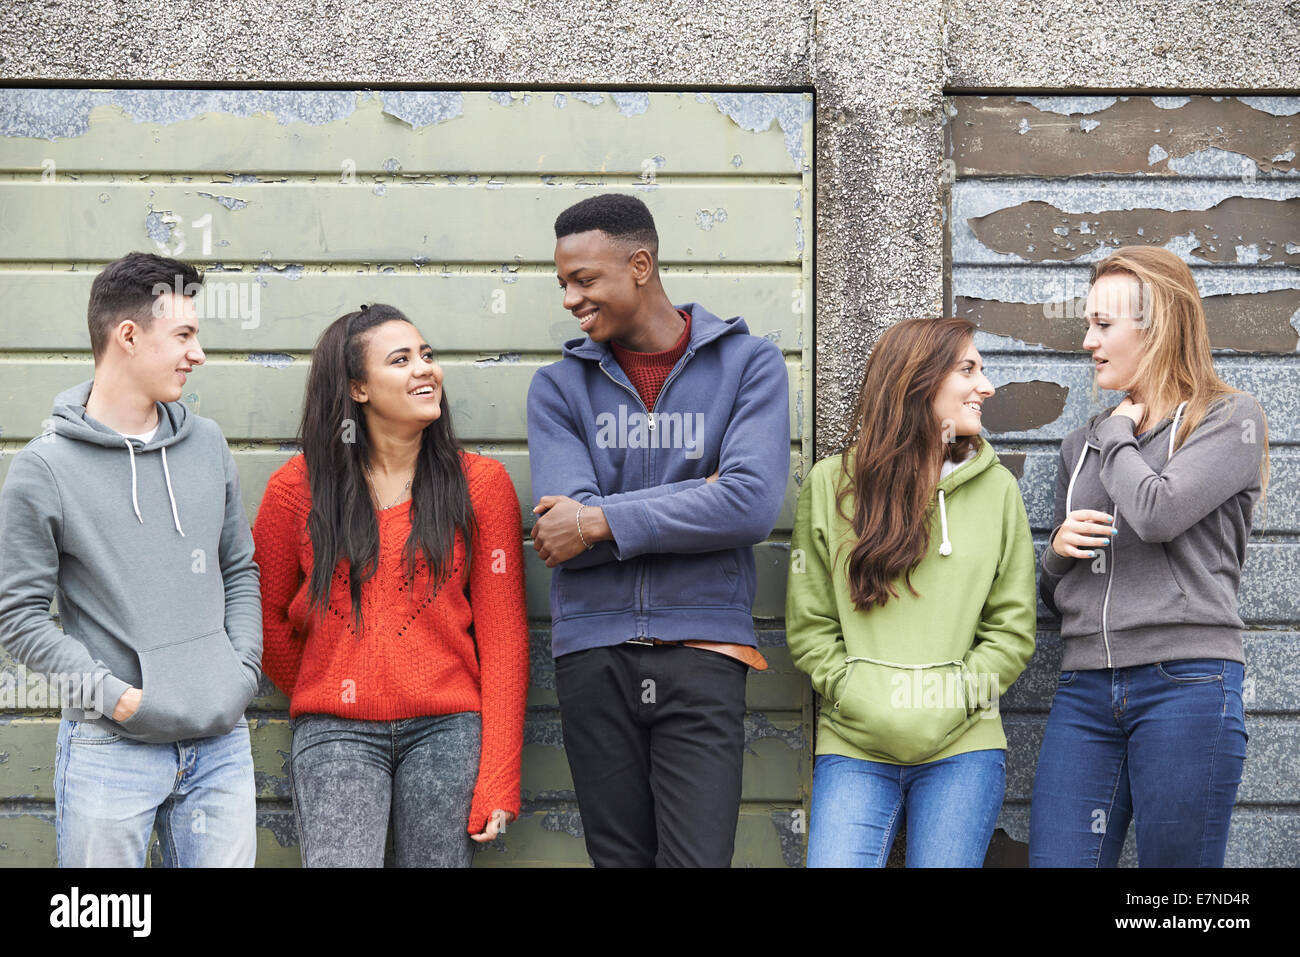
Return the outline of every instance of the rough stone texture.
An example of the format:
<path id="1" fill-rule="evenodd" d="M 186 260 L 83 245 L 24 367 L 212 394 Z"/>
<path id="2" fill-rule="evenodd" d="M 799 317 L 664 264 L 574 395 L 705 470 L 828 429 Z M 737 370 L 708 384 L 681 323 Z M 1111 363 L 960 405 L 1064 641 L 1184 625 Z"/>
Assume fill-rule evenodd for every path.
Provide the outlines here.
<path id="1" fill-rule="evenodd" d="M 947 86 L 952 90 L 991 91 L 998 88 L 1154 92 L 1232 92 L 1293 90 L 1297 82 L 1297 62 L 1300 57 L 1300 0 L 1248 0 L 1190 4 L 1173 0 L 950 0 L 947 6 L 945 57 Z"/>
<path id="2" fill-rule="evenodd" d="M 939 311 L 942 301 L 942 93 L 946 90 L 1232 91 L 1264 94 L 1293 88 L 1300 54 L 1300 0 L 1252 0 L 1188 6 L 1180 0 L 871 0 L 604 0 L 568 10 L 534 0 L 443 5 L 341 0 L 287 0 L 268 17 L 266 5 L 250 2 L 31 2 L 10 3 L 0 27 L 0 82 L 112 82 L 116 84 L 435 84 L 442 87 L 505 83 L 515 87 L 578 84 L 645 86 L 814 86 L 817 93 L 817 456 L 832 451 L 844 434 L 869 343 L 891 322 Z"/>

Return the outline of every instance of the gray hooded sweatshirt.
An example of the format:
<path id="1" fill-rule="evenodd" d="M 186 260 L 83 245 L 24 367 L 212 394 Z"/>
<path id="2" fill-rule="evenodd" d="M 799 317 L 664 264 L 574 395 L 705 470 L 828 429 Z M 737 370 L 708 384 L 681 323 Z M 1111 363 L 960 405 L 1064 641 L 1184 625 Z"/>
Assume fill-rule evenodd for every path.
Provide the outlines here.
<path id="1" fill-rule="evenodd" d="M 1056 486 L 1054 536 L 1070 510 L 1094 509 L 1114 515 L 1118 534 L 1091 559 L 1061 557 L 1049 546 L 1043 551 L 1040 595 L 1047 607 L 1060 615 L 1064 650 L 1062 671 L 1119 668 L 1187 658 L 1217 658 L 1243 662 L 1237 595 L 1254 508 L 1262 490 L 1260 472 L 1267 422 L 1256 399 L 1240 392 L 1214 402 L 1200 424 L 1175 452 L 1172 448 L 1184 407 L 1136 438 L 1132 419 L 1103 412 L 1063 440 Z"/>
<path id="2" fill-rule="evenodd" d="M 49 428 L 15 456 L 0 494 L 0 643 L 30 671 L 49 676 L 87 676 L 74 707 L 63 707 L 65 719 L 94 720 L 106 729 L 143 742 L 162 743 L 227 734 L 241 718 L 258 686 L 262 636 L 259 576 L 232 455 L 216 422 L 191 414 L 182 403 L 158 403 L 159 427 L 149 443 L 127 438 L 85 415 L 91 380 L 57 395 Z M 110 719 L 117 700 L 130 685 L 143 689 L 139 709 L 121 724 Z M 57 592 L 62 631 L 50 617 L 50 600 Z"/>

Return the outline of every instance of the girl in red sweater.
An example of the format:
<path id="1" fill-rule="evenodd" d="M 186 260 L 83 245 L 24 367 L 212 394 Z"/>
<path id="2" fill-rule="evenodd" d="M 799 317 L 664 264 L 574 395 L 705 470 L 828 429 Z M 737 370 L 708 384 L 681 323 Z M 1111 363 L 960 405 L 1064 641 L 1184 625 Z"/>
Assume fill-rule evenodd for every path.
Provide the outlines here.
<path id="1" fill-rule="evenodd" d="M 520 811 L 520 758 L 529 663 L 520 510 L 512 482 L 500 462 L 459 450 L 434 353 L 407 317 L 391 306 L 376 304 L 336 319 L 324 332 L 314 350 L 299 436 L 303 451 L 272 475 L 254 524 L 255 557 L 261 572 L 264 626 L 263 671 L 289 696 L 292 733 L 291 778 L 303 866 L 382 866 L 390 814 L 397 866 L 469 866 L 475 844 L 493 840 Z"/>

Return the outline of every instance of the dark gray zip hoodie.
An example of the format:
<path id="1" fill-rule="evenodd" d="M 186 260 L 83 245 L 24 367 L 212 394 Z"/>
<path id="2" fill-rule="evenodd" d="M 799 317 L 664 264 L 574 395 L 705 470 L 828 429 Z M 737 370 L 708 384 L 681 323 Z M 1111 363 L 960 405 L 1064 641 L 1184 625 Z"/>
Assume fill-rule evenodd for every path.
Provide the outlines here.
<path id="1" fill-rule="evenodd" d="M 0 494 L 0 643 L 30 671 L 45 675 L 90 676 L 78 702 L 87 708 L 63 708 L 65 719 L 94 721 L 126 737 L 155 744 L 218 735 L 232 730 L 257 690 L 262 640 L 259 576 L 232 455 L 216 422 L 192 414 L 179 402 L 158 404 L 159 428 L 148 444 L 127 438 L 85 415 L 91 380 L 57 395 L 49 428 L 15 456 Z M 138 712 L 119 724 L 110 717 L 118 698 L 130 685 L 143 688 Z M 50 618 L 50 601 L 57 591 L 62 630 Z"/>
<path id="2" fill-rule="evenodd" d="M 1176 451 L 1171 451 L 1184 406 L 1137 438 L 1132 419 L 1103 411 L 1063 440 L 1056 484 L 1054 536 L 1070 510 L 1095 509 L 1115 516 L 1118 534 L 1090 560 L 1058 556 L 1049 545 L 1043 552 L 1040 594 L 1047 607 L 1061 615 L 1062 671 L 1126 667 L 1187 658 L 1219 658 L 1243 662 L 1237 594 L 1255 504 L 1261 492 L 1260 468 L 1267 424 L 1257 400 L 1241 392 L 1216 401 L 1196 429 Z"/>

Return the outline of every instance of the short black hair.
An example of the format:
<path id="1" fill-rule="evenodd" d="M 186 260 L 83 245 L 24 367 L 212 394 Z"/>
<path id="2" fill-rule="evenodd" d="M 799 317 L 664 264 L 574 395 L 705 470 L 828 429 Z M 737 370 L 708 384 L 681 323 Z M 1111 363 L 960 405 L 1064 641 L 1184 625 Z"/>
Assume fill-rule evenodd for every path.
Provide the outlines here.
<path id="1" fill-rule="evenodd" d="M 657 261 L 658 237 L 653 218 L 647 206 L 637 197 L 612 193 L 593 196 L 565 209 L 555 220 L 555 232 L 557 240 L 568 235 L 595 230 L 603 232 L 613 239 L 631 247 L 645 247 Z"/>
<path id="2" fill-rule="evenodd" d="M 98 361 L 104 353 L 113 330 L 125 319 L 134 319 L 146 330 L 150 328 L 154 319 L 153 304 L 156 298 L 165 292 L 176 292 L 189 296 L 195 295 L 203 283 L 203 276 L 195 266 L 178 260 L 141 252 L 132 252 L 106 265 L 93 280 L 88 307 L 87 320 L 94 359 Z"/>

